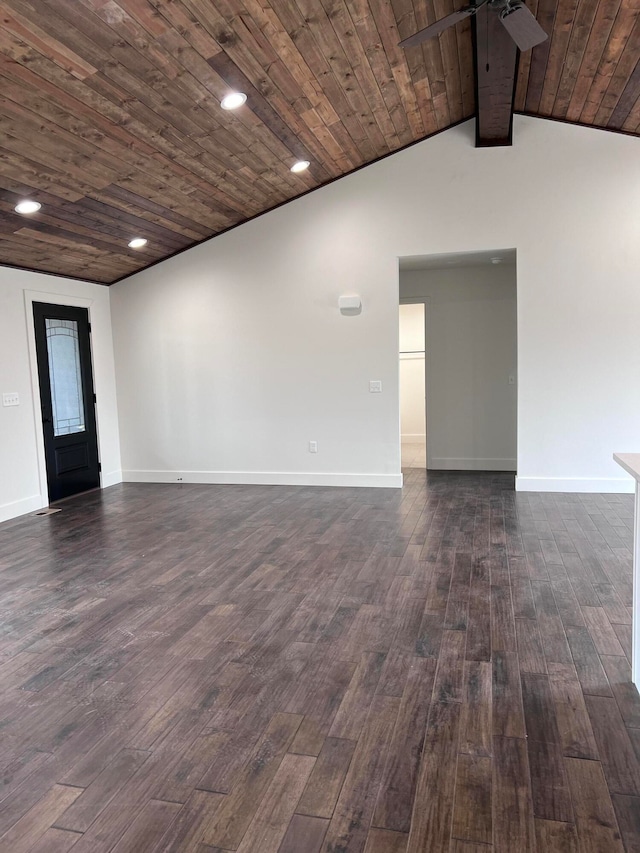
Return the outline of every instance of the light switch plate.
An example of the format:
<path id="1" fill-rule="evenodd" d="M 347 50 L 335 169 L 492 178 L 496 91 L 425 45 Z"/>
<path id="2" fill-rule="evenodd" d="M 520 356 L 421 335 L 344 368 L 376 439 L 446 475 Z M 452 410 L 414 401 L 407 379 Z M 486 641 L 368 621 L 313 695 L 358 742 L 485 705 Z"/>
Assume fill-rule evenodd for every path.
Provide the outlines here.
<path id="1" fill-rule="evenodd" d="M 2 402 L 4 407 L 17 406 L 20 404 L 19 397 L 19 393 L 3 393 L 2 398 Z"/>
<path id="2" fill-rule="evenodd" d="M 369 393 L 382 393 L 382 380 L 369 380 Z"/>

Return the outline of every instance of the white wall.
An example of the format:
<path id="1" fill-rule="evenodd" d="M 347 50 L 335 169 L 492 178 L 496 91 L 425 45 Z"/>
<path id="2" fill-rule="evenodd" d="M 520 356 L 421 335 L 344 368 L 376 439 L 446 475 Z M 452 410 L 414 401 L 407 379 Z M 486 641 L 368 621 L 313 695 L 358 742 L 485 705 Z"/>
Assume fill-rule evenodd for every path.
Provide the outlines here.
<path id="1" fill-rule="evenodd" d="M 335 483 L 397 485 L 400 481 L 398 394 L 398 257 L 515 246 L 518 253 L 518 487 L 527 489 L 624 490 L 631 482 L 612 461 L 611 452 L 637 450 L 640 443 L 640 333 L 640 139 L 521 116 L 515 116 L 513 148 L 475 149 L 472 121 L 353 174 L 111 288 L 123 465 L 126 479 Z M 358 317 L 341 317 L 336 303 L 340 293 L 360 293 L 364 309 Z M 368 379 L 383 380 L 383 394 L 368 393 Z M 306 451 L 309 438 L 320 442 L 317 456 Z"/>
<path id="2" fill-rule="evenodd" d="M 423 297 L 428 299 L 427 466 L 432 469 L 459 470 L 516 470 L 517 387 L 508 380 L 517 376 L 516 268 L 514 264 L 507 263 L 500 265 L 469 266 L 457 268 L 400 272 L 400 298 Z"/>
<path id="3" fill-rule="evenodd" d="M 121 480 L 120 455 L 111 328 L 109 291 L 106 287 L 52 276 L 0 267 L 0 393 L 18 392 L 21 404 L 16 407 L 0 407 L 0 521 L 41 508 L 48 503 L 33 331 L 32 301 L 51 302 L 88 308 L 92 325 L 92 351 L 97 410 L 100 461 L 102 465 L 102 485 L 110 485 Z"/>
<path id="4" fill-rule="evenodd" d="M 419 303 L 400 305 L 399 314 L 399 347 L 400 351 L 399 380 L 401 441 L 415 443 L 425 446 L 426 436 L 425 381 L 425 304 Z M 400 280 L 402 287 L 402 273 Z"/>

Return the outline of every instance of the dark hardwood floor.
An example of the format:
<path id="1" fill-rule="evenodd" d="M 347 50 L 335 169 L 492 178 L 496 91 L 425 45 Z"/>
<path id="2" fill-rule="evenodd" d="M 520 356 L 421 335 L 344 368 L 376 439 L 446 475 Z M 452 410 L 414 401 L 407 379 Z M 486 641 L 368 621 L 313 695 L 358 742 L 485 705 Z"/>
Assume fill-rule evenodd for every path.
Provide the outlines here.
<path id="1" fill-rule="evenodd" d="M 508 474 L 432 474 L 409 469 L 403 491 L 284 487 L 123 485 L 68 501 L 51 517 L 25 517 L 0 526 L 0 850 L 7 853 L 160 853 L 440 853 L 610 853 L 640 851 L 640 700 L 630 681 L 632 496 L 516 494 Z"/>

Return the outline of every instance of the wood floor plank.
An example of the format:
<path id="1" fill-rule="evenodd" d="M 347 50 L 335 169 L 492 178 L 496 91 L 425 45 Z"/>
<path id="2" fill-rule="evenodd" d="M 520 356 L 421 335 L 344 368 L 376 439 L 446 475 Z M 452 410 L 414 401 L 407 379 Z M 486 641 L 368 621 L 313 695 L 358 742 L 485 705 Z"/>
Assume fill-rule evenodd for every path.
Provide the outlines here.
<path id="1" fill-rule="evenodd" d="M 363 849 L 373 813 L 385 762 L 389 732 L 395 724 L 400 702 L 396 697 L 377 696 L 373 700 L 370 711 L 335 808 L 322 849 L 323 853 L 333 853 L 337 850 Z"/>
<path id="2" fill-rule="evenodd" d="M 510 587 L 491 585 L 491 646 L 494 651 L 511 652 L 516 652 L 516 635 Z"/>
<path id="3" fill-rule="evenodd" d="M 404 833 L 400 833 L 382 829 L 372 828 L 368 833 L 366 845 L 364 849 L 364 853 L 406 853 L 408 839 L 408 835 Z"/>
<path id="4" fill-rule="evenodd" d="M 598 853 L 605 850 L 611 853 L 623 853 L 623 847 L 614 811 L 600 762 L 570 758 L 565 759 L 572 798 L 576 825 L 581 853 Z"/>
<path id="5" fill-rule="evenodd" d="M 331 818 L 355 749 L 356 742 L 343 739 L 329 737 L 325 740 L 309 779 L 296 808 L 297 814 L 323 818 Z"/>
<path id="6" fill-rule="evenodd" d="M 300 755 L 285 755 L 256 812 L 239 846 L 237 846 L 238 853 L 253 853 L 256 849 L 268 853 L 277 853 L 294 813 L 295 808 L 308 781 L 316 761 L 315 757 Z M 205 841 L 209 837 L 205 831 Z"/>
<path id="7" fill-rule="evenodd" d="M 580 853 L 576 828 L 573 824 L 535 818 L 535 825 L 537 850 L 546 853 Z"/>
<path id="8" fill-rule="evenodd" d="M 640 729 L 640 696 L 637 689 L 631 680 L 631 667 L 627 659 L 619 656 L 600 656 L 612 690 L 622 717 L 626 725 Z"/>
<path id="9" fill-rule="evenodd" d="M 30 849 L 30 853 L 67 853 L 80 838 L 81 834 L 52 827 L 45 832 L 37 843 Z"/>
<path id="10" fill-rule="evenodd" d="M 491 656 L 491 624 L 489 616 L 490 610 L 490 568 L 486 561 L 476 552 L 473 557 L 469 595 L 467 637 L 465 656 L 467 660 L 489 661 Z"/>
<path id="11" fill-rule="evenodd" d="M 608 620 L 612 625 L 616 623 L 631 624 L 631 615 L 628 608 L 624 605 L 614 586 L 610 584 L 596 584 L 594 587 L 606 616 Z"/>
<path id="12" fill-rule="evenodd" d="M 157 849 L 157 845 L 171 824 L 177 816 L 181 809 L 181 804 L 154 800 L 150 800 L 136 817 L 119 842 L 112 849 L 114 853 L 127 853 L 132 850 L 142 853 L 150 853 Z"/>
<path id="13" fill-rule="evenodd" d="M 521 672 L 526 673 L 547 673 L 547 667 L 537 620 L 525 619 L 515 619 L 518 659 Z"/>
<path id="14" fill-rule="evenodd" d="M 326 737 L 318 721 L 310 717 L 304 717 L 292 744 L 290 748 L 290 752 L 296 754 L 306 754 L 318 757 L 324 743 Z"/>
<path id="15" fill-rule="evenodd" d="M 612 794 L 612 800 L 616 816 L 621 833 L 625 849 L 629 853 L 637 853 L 640 849 L 640 798 L 636 797 L 617 794 Z"/>
<path id="16" fill-rule="evenodd" d="M 115 796 L 99 814 L 77 843 L 75 853 L 96 853 L 103 849 L 110 850 L 130 827 L 138 814 L 152 798 L 152 792 L 162 776 L 170 771 L 180 758 L 180 749 L 175 749 L 168 743 L 164 749 L 158 749 L 142 765 L 120 788 Z"/>
<path id="17" fill-rule="evenodd" d="M 466 640 L 466 632 L 454 630 L 445 630 L 442 636 L 442 641 L 433 689 L 433 702 L 454 701 L 458 702 L 462 701 L 463 688 L 465 648 Z"/>
<path id="18" fill-rule="evenodd" d="M 386 658 L 377 687 L 376 692 L 383 695 L 401 697 L 404 691 L 408 672 L 416 657 L 414 649 L 415 645 L 415 637 L 410 652 L 396 648 L 392 648 Z M 422 612 L 423 602 L 419 601 L 420 608 Z"/>
<path id="19" fill-rule="evenodd" d="M 564 756 L 571 757 L 597 760 L 599 756 L 585 701 L 575 667 L 563 664 L 549 663 L 549 683 Z"/>
<path id="20" fill-rule="evenodd" d="M 292 713 L 301 713 L 305 716 L 290 751 L 303 754 L 318 754 L 334 720 L 337 712 L 350 687 L 357 667 L 355 663 L 336 660 L 321 649 L 321 659 L 316 667 L 309 667 L 298 676 L 299 692 L 297 688 L 285 709 Z"/>
<path id="21" fill-rule="evenodd" d="M 524 711 L 527 736 L 530 740 L 559 744 L 561 740 L 555 712 L 548 676 L 531 673 L 523 673 L 521 679 Z"/>
<path id="22" fill-rule="evenodd" d="M 573 814 L 570 794 L 567 781 L 562 752 L 560 745 L 551 741 L 538 741 L 528 738 L 527 743 L 527 749 L 529 764 L 533 805 L 533 812 L 536 818 L 569 823 L 573 821 Z"/>
<path id="23" fill-rule="evenodd" d="M 586 696 L 585 700 L 597 745 L 600 759 L 610 791 L 621 794 L 640 796 L 640 761 L 635 751 L 615 700 L 602 697 Z"/>
<path id="24" fill-rule="evenodd" d="M 600 607 L 585 607 L 582 608 L 586 623 L 595 646 L 598 653 L 602 655 L 624 655 L 624 652 L 606 615 L 604 608 Z"/>
<path id="25" fill-rule="evenodd" d="M 533 813 L 529 769 L 527 757 L 526 741 L 520 738 L 506 737 L 494 737 L 493 752 L 493 848 L 499 853 L 517 850 L 535 850 Z"/>
<path id="26" fill-rule="evenodd" d="M 125 749 L 116 755 L 113 761 L 103 771 L 82 793 L 66 811 L 57 819 L 56 824 L 59 828 L 80 832 L 84 832 L 107 805 L 123 783 L 134 774 L 149 756 L 148 752 L 136 750 Z"/>
<path id="27" fill-rule="evenodd" d="M 353 740 L 357 740 L 361 733 L 380 677 L 386 654 L 375 652 L 365 652 L 361 657 L 355 672 L 338 710 L 329 732 L 331 737 Z"/>
<path id="28" fill-rule="evenodd" d="M 420 656 L 438 658 L 442 639 L 443 627 L 443 615 L 435 613 L 426 612 L 423 617 L 416 642 L 416 654 Z"/>
<path id="29" fill-rule="evenodd" d="M 448 851 L 450 839 L 461 714 L 460 704 L 453 702 L 437 702 L 432 705 L 427 726 L 415 799 L 416 804 L 410 829 L 407 853 L 422 853 L 427 850 L 437 853 Z"/>
<path id="30" fill-rule="evenodd" d="M 458 839 L 488 844 L 492 843 L 492 763 L 490 758 L 464 754 L 459 754 L 455 787 L 455 799 L 452 828 L 452 836 Z"/>
<path id="31" fill-rule="evenodd" d="M 466 661 L 464 671 L 464 692 L 462 706 L 462 713 L 460 747 L 460 752 L 481 756 L 490 756 L 492 745 L 492 674 L 491 663 L 483 661 Z"/>
<path id="32" fill-rule="evenodd" d="M 304 815 L 294 814 L 289 824 L 285 835 L 277 853 L 299 853 L 303 850 L 307 853 L 319 853 L 329 824 L 329 820 Z"/>
<path id="33" fill-rule="evenodd" d="M 399 709 L 396 724 L 391 736 L 388 754 L 373 819 L 373 826 L 403 833 L 409 832 L 420 760 L 423 746 L 432 693 L 436 667 L 436 662 L 429 658 L 414 658 L 407 679 Z"/>
<path id="34" fill-rule="evenodd" d="M 213 846 L 231 849 L 237 849 L 259 805 L 260 800 L 271 783 L 289 746 L 292 742 L 302 719 L 299 715 L 284 714 L 280 713 L 275 716 L 260 741 L 232 791 L 221 804 L 203 835 L 203 841 Z"/>
<path id="35" fill-rule="evenodd" d="M 195 738 L 184 750 L 179 760 L 170 773 L 161 778 L 153 791 L 154 798 L 168 801 L 185 803 L 193 791 L 201 782 L 205 773 L 211 765 L 213 759 L 228 743 L 230 735 L 226 732 L 203 732 Z"/>
<path id="36" fill-rule="evenodd" d="M 5 833 L 0 838 L 0 848 L 13 853 L 19 853 L 30 850 L 73 802 L 81 795 L 83 789 L 56 784 L 19 820 Z"/>
<path id="37" fill-rule="evenodd" d="M 628 662 L 631 663 L 632 659 L 632 626 L 628 625 L 618 624 L 617 623 L 612 625 L 615 633 L 623 649 Z"/>
<path id="38" fill-rule="evenodd" d="M 573 663 L 571 652 L 566 638 L 566 634 L 558 610 L 551 583 L 537 582 L 532 582 L 532 589 L 535 605 L 538 625 L 546 662 L 559 662 L 569 664 Z"/>
<path id="39" fill-rule="evenodd" d="M 521 683 L 517 657 L 514 653 L 502 652 L 494 652 L 492 666 L 492 731 L 494 735 L 504 737 L 525 737 L 525 726 L 521 688 Z"/>
<path id="40" fill-rule="evenodd" d="M 536 612 L 530 580 L 526 577 L 512 576 L 511 584 L 514 612 L 515 618 L 536 619 Z M 510 568 L 512 562 L 510 560 Z"/>
<path id="41" fill-rule="evenodd" d="M 580 683 L 585 694 L 605 696 L 609 697 L 613 695 L 599 656 L 588 628 L 572 627 L 567 627 L 566 632 Z"/>
<path id="42" fill-rule="evenodd" d="M 555 577 L 551 579 L 551 584 L 556 604 L 560 618 L 564 627 L 571 626 L 583 627 L 585 624 L 584 617 L 570 581 L 567 577 Z"/>
<path id="43" fill-rule="evenodd" d="M 181 809 L 161 839 L 157 847 L 158 853 L 190 853 L 200 847 L 202 834 L 206 825 L 210 823 L 218 807 L 224 799 L 224 795 L 212 792 L 195 790 Z M 212 849 L 207 844 L 208 850 Z"/>

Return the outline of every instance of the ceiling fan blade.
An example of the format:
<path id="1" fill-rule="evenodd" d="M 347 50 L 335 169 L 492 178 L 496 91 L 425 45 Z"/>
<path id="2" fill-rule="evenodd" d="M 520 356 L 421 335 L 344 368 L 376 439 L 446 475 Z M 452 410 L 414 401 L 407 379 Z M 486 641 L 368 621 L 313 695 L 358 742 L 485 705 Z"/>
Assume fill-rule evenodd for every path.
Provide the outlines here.
<path id="1" fill-rule="evenodd" d="M 479 7 L 472 5 L 463 8 L 441 19 L 400 42 L 400 46 L 404 48 L 420 44 L 425 41 L 438 35 L 450 27 L 476 13 Z"/>
<path id="2" fill-rule="evenodd" d="M 546 40 L 548 36 L 539 24 L 530 10 L 523 3 L 517 3 L 504 9 L 500 14 L 500 20 L 521 51 L 525 51 L 530 49 Z"/>

